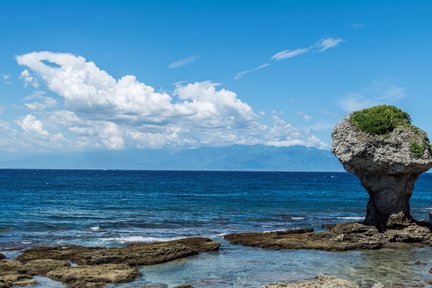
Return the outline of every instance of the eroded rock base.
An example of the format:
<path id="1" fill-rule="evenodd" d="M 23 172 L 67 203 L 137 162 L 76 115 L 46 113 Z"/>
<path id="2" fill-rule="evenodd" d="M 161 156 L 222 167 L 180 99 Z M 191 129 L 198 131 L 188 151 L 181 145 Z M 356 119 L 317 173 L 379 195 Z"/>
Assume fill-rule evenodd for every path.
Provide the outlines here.
<path id="1" fill-rule="evenodd" d="M 148 244 L 132 244 L 126 247 L 118 248 L 85 247 L 79 246 L 49 247 L 40 247 L 27 250 L 15 260 L 0 259 L 0 288 L 31 285 L 37 284 L 31 277 L 37 275 L 44 276 L 64 283 L 73 288 L 94 288 L 103 287 L 107 284 L 112 283 L 130 282 L 140 276 L 136 266 L 157 264 L 194 255 L 203 252 L 215 251 L 219 249 L 219 243 L 206 238 L 194 237 L 172 241 Z"/>
<path id="2" fill-rule="evenodd" d="M 310 249 L 334 251 L 342 251 L 358 249 L 402 248 L 406 248 L 416 246 L 430 246 L 432 243 L 432 236 L 431 227 L 426 223 L 411 221 L 401 217 L 404 214 L 395 214 L 390 216 L 387 225 L 387 230 L 383 232 L 378 231 L 376 227 L 353 222 L 326 226 L 331 230 L 327 232 L 314 232 L 313 229 L 302 229 L 283 231 L 260 233 L 242 233 L 225 235 L 224 238 L 232 243 L 250 246 L 273 249 Z"/>

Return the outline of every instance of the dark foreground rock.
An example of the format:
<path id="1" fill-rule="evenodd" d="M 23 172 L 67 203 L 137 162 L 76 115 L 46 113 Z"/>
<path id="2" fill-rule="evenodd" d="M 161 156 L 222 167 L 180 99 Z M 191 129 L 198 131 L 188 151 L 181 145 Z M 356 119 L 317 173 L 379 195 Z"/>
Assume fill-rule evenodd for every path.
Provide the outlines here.
<path id="1" fill-rule="evenodd" d="M 413 222 L 406 223 L 398 222 L 396 219 L 398 215 L 394 215 L 388 219 L 394 222 L 392 228 L 380 233 L 376 227 L 353 222 L 347 223 L 337 224 L 329 232 L 314 232 L 313 229 L 303 229 L 261 233 L 257 232 L 232 234 L 225 235 L 224 238 L 232 243 L 250 246 L 273 249 L 310 249 L 334 251 L 342 251 L 358 249 L 400 248 L 405 248 L 415 246 L 427 246 L 432 244 L 432 235 L 431 230 L 426 224 Z M 395 225 L 396 221 L 400 226 Z M 403 217 L 402 212 L 399 216 Z"/>
<path id="2" fill-rule="evenodd" d="M 294 283 L 286 283 L 274 284 L 263 286 L 263 288 L 315 288 L 319 287 L 332 288 L 358 288 L 359 286 L 353 283 L 343 279 L 338 278 L 334 276 L 320 275 L 309 281 L 302 281 Z"/>
<path id="3" fill-rule="evenodd" d="M 107 284 L 112 283 L 129 282 L 140 276 L 136 266 L 157 264 L 206 252 L 218 250 L 220 244 L 209 239 L 200 237 L 193 237 L 173 241 L 147 244 L 135 243 L 123 248 L 107 248 L 74 246 L 52 247 L 37 247 L 27 250 L 15 260 L 0 260 L 0 287 L 22 286 L 36 284 L 32 277 L 36 275 L 45 276 L 64 283 L 69 287 L 78 288 L 84 287 L 91 288 L 103 287 Z"/>

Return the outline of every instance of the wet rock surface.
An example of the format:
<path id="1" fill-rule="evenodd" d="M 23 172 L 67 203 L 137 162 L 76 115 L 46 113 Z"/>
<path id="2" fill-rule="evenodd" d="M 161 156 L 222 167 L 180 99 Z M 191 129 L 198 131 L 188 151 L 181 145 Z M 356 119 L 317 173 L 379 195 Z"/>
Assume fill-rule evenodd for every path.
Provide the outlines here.
<path id="1" fill-rule="evenodd" d="M 383 134 L 375 134 L 366 132 L 353 124 L 353 114 L 373 111 L 376 107 L 356 112 L 348 116 L 335 126 L 332 135 L 333 141 L 332 150 L 347 171 L 356 175 L 370 196 L 367 209 L 365 224 L 374 225 L 386 230 L 385 224 L 390 215 L 403 212 L 407 219 L 411 219 L 409 200 L 413 192 L 414 184 L 420 175 L 432 167 L 432 153 L 428 137 L 425 132 L 410 124 L 409 116 L 397 126 Z M 397 109 L 397 113 L 404 113 L 395 107 L 387 106 L 390 111 Z M 382 109 L 378 112 L 383 113 Z"/>
<path id="2" fill-rule="evenodd" d="M 341 251 L 361 249 L 402 248 L 428 246 L 432 245 L 432 237 L 431 228 L 427 223 L 415 222 L 413 221 L 408 223 L 402 222 L 399 226 L 389 229 L 384 232 L 380 232 L 376 227 L 355 222 L 345 223 L 334 225 L 330 231 L 322 232 L 314 232 L 313 229 L 303 229 L 261 233 L 257 232 L 230 234 L 224 236 L 225 239 L 235 244 L 272 249 L 309 249 L 333 251 Z M 405 220 L 402 212 L 391 217 L 392 221 L 395 222 L 398 215 Z"/>
<path id="3" fill-rule="evenodd" d="M 219 244 L 207 238 L 193 237 L 166 242 L 148 244 L 136 243 L 126 247 L 118 248 L 85 247 L 77 246 L 47 247 L 37 247 L 27 250 L 15 260 L 0 259 L 0 287 L 6 287 L 32 285 L 36 283 L 31 277 L 37 275 L 48 277 L 64 283 L 69 287 L 83 287 L 94 288 L 103 287 L 107 284 L 112 283 L 129 282 L 140 276 L 136 266 L 157 264 L 206 252 L 219 250 Z"/>
<path id="4" fill-rule="evenodd" d="M 359 286 L 353 283 L 343 279 L 338 278 L 334 276 L 326 275 L 320 275 L 309 281 L 302 281 L 294 283 L 286 283 L 272 284 L 263 286 L 263 288 L 315 288 L 319 287 L 332 288 L 358 288 Z"/>
<path id="5" fill-rule="evenodd" d="M 100 265 L 87 265 L 75 267 L 64 267 L 53 270 L 45 274 L 49 278 L 68 284 L 69 287 L 96 287 L 103 287 L 107 283 L 113 283 L 130 282 L 140 275 L 136 268 L 125 264 L 102 264 Z"/>

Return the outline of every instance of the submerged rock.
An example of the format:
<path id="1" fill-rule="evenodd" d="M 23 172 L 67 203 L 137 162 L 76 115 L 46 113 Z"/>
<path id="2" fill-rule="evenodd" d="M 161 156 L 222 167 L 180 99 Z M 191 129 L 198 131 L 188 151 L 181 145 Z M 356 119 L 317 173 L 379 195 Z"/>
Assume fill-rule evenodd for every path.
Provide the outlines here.
<path id="1" fill-rule="evenodd" d="M 420 246 L 432 245 L 432 234 L 430 229 L 426 224 L 418 223 L 412 223 L 409 225 L 395 229 L 389 229 L 384 232 L 380 232 L 375 227 L 366 225 L 359 223 L 352 222 L 334 225 L 330 232 L 315 232 L 311 229 L 305 229 L 271 232 L 264 232 L 228 234 L 223 237 L 231 243 L 271 249 L 309 249 L 333 251 L 341 251 L 361 249 L 398 248 L 403 248 L 415 245 Z"/>
<path id="2" fill-rule="evenodd" d="M 334 276 L 326 275 L 320 275 L 309 281 L 302 281 L 294 283 L 289 283 L 271 284 L 262 287 L 265 288 L 315 288 L 319 287 L 332 288 L 358 288 L 359 286 L 353 283 L 343 279 L 338 278 Z"/>
<path id="3" fill-rule="evenodd" d="M 94 288 L 103 287 L 107 284 L 112 283 L 128 282 L 140 276 L 136 266 L 157 264 L 194 255 L 202 252 L 217 251 L 220 244 L 209 239 L 201 237 L 192 237 L 171 241 L 147 244 L 135 243 L 126 247 L 118 248 L 87 247 L 77 246 L 49 247 L 37 247 L 27 250 L 15 260 L 0 260 L 0 288 L 5 287 L 32 285 L 36 283 L 32 276 L 39 275 L 63 282 L 70 287 L 79 287 Z M 79 265 L 71 265 L 72 262 Z"/>
<path id="4" fill-rule="evenodd" d="M 374 225 L 382 229 L 386 229 L 386 223 L 390 215 L 401 212 L 407 220 L 411 220 L 409 200 L 412 194 L 414 185 L 420 174 L 432 167 L 432 152 L 427 134 L 411 124 L 409 115 L 395 107 L 383 105 L 370 108 L 355 112 L 349 115 L 335 126 L 332 134 L 333 142 L 332 150 L 347 171 L 356 175 L 369 194 L 365 224 Z"/>

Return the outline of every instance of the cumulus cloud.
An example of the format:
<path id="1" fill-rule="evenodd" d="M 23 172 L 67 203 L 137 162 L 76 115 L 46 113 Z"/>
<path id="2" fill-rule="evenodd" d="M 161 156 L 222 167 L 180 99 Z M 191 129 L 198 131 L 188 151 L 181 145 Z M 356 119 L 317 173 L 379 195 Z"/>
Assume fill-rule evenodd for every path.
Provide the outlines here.
<path id="1" fill-rule="evenodd" d="M 173 69 L 182 67 L 190 64 L 195 62 L 199 60 L 200 57 L 198 56 L 190 56 L 185 58 L 184 58 L 180 60 L 173 62 L 168 65 L 168 68 Z"/>
<path id="2" fill-rule="evenodd" d="M 23 71 L 22 72 L 19 78 L 23 80 L 25 87 L 32 87 L 37 89 L 38 87 L 39 89 L 39 84 L 38 80 L 33 77 L 27 69 Z"/>
<path id="3" fill-rule="evenodd" d="M 249 105 L 238 98 L 235 92 L 221 88 L 219 84 L 208 81 L 177 84 L 172 94 L 158 92 L 152 87 L 137 80 L 135 76 L 129 75 L 116 79 L 83 57 L 65 53 L 35 52 L 17 56 L 17 62 L 21 65 L 27 66 L 35 76 L 43 82 L 50 91 L 55 93 L 63 99 L 63 108 L 57 110 L 41 111 L 43 118 L 39 120 L 30 114 L 19 122 L 21 129 L 43 135 L 51 135 L 48 131 L 54 130 L 52 135 L 56 135 L 75 149 L 99 148 L 110 149 L 178 147 L 196 147 L 206 145 L 258 144 L 279 146 L 302 145 L 324 148 L 325 144 L 317 141 L 309 132 L 297 129 L 280 119 L 273 119 L 273 125 L 262 124 L 260 115 L 255 113 Z M 27 108 L 41 110 L 57 106 L 43 94 L 35 103 L 26 103 Z M 49 129 L 44 128 L 42 122 L 49 123 Z"/>
<path id="4" fill-rule="evenodd" d="M 56 107 L 57 103 L 58 102 L 54 99 L 50 97 L 46 97 L 43 96 L 39 97 L 38 101 L 30 102 L 23 104 L 30 110 L 45 110 L 47 109 Z"/>
<path id="5" fill-rule="evenodd" d="M 48 136 L 49 134 L 44 128 L 42 122 L 38 120 L 35 116 L 29 114 L 19 121 L 18 122 L 18 123 L 23 130 L 27 132 L 34 133 L 41 136 Z"/>
<path id="6" fill-rule="evenodd" d="M 319 40 L 315 45 L 315 46 L 318 51 L 319 52 L 323 52 L 331 48 L 333 48 L 341 44 L 344 41 L 340 38 L 335 38 L 329 37 L 331 38 L 327 38 Z"/>

